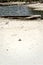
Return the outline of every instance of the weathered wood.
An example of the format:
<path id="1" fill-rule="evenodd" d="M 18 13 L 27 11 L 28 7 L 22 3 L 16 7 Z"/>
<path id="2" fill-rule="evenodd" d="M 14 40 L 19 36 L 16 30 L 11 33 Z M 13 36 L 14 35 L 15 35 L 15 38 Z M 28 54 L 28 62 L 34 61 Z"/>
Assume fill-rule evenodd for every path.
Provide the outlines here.
<path id="1" fill-rule="evenodd" d="M 3 3 L 0 3 L 0 6 L 4 6 L 11 5 L 19 5 L 17 4 L 22 5 L 26 3 L 24 2 L 7 2 Z"/>
<path id="2" fill-rule="evenodd" d="M 16 19 L 27 19 L 25 20 L 34 19 L 41 18 L 41 15 L 34 15 L 30 16 L 0 16 L 1 17 L 7 18 Z"/>
<path id="3" fill-rule="evenodd" d="M 33 15 L 29 17 L 25 17 L 25 19 L 29 20 L 30 19 L 34 19 L 41 18 L 41 15 Z"/>

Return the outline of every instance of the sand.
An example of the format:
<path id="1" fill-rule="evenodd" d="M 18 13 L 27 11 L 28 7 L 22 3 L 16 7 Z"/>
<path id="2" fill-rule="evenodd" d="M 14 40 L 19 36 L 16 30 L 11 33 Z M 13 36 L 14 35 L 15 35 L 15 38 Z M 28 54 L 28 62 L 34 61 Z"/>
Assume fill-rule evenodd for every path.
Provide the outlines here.
<path id="1" fill-rule="evenodd" d="M 9 19 L 0 18 L 0 65 L 43 65 L 43 20 L 31 20 L 33 21 L 29 20 L 27 21 L 26 19 L 25 21 L 23 20 Z"/>

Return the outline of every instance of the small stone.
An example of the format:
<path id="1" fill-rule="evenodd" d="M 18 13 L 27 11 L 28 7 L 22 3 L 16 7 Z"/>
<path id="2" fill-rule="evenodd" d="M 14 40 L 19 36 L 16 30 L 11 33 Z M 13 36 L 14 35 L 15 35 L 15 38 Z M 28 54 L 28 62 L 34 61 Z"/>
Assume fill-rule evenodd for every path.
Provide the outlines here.
<path id="1" fill-rule="evenodd" d="M 8 49 L 5 50 L 8 51 Z"/>
<path id="2" fill-rule="evenodd" d="M 18 41 L 22 41 L 20 38 Z"/>
<path id="3" fill-rule="evenodd" d="M 1 28 L 3 28 L 2 26 Z"/>
<path id="4" fill-rule="evenodd" d="M 6 22 L 7 25 L 9 22 Z"/>

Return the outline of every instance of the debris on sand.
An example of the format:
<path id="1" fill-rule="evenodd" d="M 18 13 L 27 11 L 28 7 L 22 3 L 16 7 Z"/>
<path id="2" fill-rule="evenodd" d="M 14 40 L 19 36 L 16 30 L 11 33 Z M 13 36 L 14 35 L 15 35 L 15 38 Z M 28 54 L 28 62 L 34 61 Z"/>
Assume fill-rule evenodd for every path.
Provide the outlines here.
<path id="1" fill-rule="evenodd" d="M 8 49 L 5 50 L 8 51 Z"/>
<path id="2" fill-rule="evenodd" d="M 20 38 L 18 41 L 22 41 Z"/>
<path id="3" fill-rule="evenodd" d="M 8 22 L 4 23 L 6 24 L 10 23 Z"/>

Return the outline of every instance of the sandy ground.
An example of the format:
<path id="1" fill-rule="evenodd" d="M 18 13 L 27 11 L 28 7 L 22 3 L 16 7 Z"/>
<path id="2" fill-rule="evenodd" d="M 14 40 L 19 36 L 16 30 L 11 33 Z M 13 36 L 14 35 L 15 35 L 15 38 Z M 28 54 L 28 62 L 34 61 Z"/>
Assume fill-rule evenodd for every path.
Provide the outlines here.
<path id="1" fill-rule="evenodd" d="M 43 20 L 35 20 L 29 21 L 31 20 L 26 21 L 22 20 L 23 21 L 19 20 L 15 20 L 0 18 L 0 65 L 43 65 Z"/>

